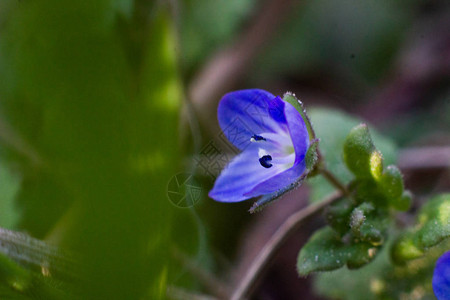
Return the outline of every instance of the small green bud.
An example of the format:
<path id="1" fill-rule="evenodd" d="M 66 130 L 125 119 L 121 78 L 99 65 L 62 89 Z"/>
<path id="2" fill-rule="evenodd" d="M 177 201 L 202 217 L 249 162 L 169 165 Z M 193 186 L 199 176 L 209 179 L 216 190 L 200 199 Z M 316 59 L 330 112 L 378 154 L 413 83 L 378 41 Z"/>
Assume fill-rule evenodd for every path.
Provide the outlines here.
<path id="1" fill-rule="evenodd" d="M 343 154 L 345 163 L 349 169 L 356 177 L 363 178 L 372 177 L 371 170 L 371 161 L 372 153 L 376 150 L 369 133 L 368 126 L 365 124 L 360 124 L 352 129 L 348 135 L 344 143 L 344 149 Z"/>
<path id="2" fill-rule="evenodd" d="M 411 207 L 412 199 L 413 194 L 409 191 L 407 190 L 403 192 L 402 196 L 394 200 L 390 201 L 390 204 L 396 209 L 402 211 L 407 211 Z"/>
<path id="3" fill-rule="evenodd" d="M 390 203 L 395 206 L 393 203 L 402 196 L 404 188 L 402 173 L 400 171 L 395 165 L 391 165 L 386 168 L 381 177 L 379 184 L 381 188 L 383 193 L 388 197 Z"/>

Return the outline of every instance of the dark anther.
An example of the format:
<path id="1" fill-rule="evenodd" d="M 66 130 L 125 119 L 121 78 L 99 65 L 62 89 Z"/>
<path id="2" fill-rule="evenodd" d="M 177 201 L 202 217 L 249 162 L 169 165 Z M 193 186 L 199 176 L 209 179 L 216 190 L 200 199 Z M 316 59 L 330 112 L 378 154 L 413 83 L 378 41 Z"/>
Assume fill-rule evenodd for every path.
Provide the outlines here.
<path id="1" fill-rule="evenodd" d="M 272 167 L 272 164 L 269 162 L 272 161 L 272 157 L 269 155 L 265 155 L 258 159 L 260 163 L 263 167 L 268 168 Z"/>
<path id="2" fill-rule="evenodd" d="M 261 136 L 257 135 L 253 135 L 251 138 L 252 140 L 257 141 L 262 141 L 260 140 L 266 141 L 266 139 Z"/>

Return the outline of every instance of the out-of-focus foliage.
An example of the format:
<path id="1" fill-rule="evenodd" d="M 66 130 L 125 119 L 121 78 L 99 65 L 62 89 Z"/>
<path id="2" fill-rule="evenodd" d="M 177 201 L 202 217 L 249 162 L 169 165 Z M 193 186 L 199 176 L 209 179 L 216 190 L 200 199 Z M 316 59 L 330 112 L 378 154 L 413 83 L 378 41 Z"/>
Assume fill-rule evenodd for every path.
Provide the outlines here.
<path id="1" fill-rule="evenodd" d="M 394 244 L 392 251 L 394 261 L 401 264 L 408 260 L 420 257 L 430 248 L 434 246 L 450 236 L 450 194 L 442 194 L 431 199 L 421 208 L 417 216 L 417 223 L 415 227 L 408 232 L 405 232 Z"/>
<path id="2" fill-rule="evenodd" d="M 2 14 L 0 42 L 0 95 L 3 118 L 11 127 L 9 135 L 21 140 L 30 151 L 25 152 L 7 143 L 3 149 L 5 160 L 19 172 L 22 179 L 17 198 L 20 209 L 19 228 L 59 246 L 73 250 L 79 258 L 78 264 L 83 266 L 85 278 L 75 284 L 76 292 L 92 298 L 113 299 L 164 298 L 167 281 L 173 277 L 170 248 L 174 246 L 173 235 L 181 235 L 191 248 L 196 241 L 192 222 L 188 222 L 173 233 L 177 213 L 186 219 L 187 210 L 183 212 L 171 205 L 167 198 L 167 183 L 180 169 L 181 153 L 177 135 L 181 93 L 177 70 L 176 47 L 173 22 L 167 4 L 150 1 L 71 1 L 40 0 L 36 1 L 8 1 L 6 14 Z M 36 160 L 25 153 L 36 153 Z"/>
<path id="3" fill-rule="evenodd" d="M 392 264 L 390 257 L 390 249 L 392 245 L 392 241 L 386 243 L 386 245 L 371 263 L 357 270 L 349 270 L 344 268 L 331 272 L 327 272 L 316 274 L 315 283 L 315 289 L 319 295 L 325 296 L 334 299 L 365 300 L 380 299 L 435 299 L 433 293 L 430 279 L 433 273 L 435 263 L 438 257 L 450 247 L 450 243 L 448 240 L 432 248 L 422 257 L 418 259 L 412 260 L 401 266 Z"/>
<path id="4" fill-rule="evenodd" d="M 0 161 L 0 192 L 1 190 L 0 199 L 0 227 L 13 228 L 17 223 L 19 215 L 19 211 L 15 205 L 15 197 L 20 183 L 19 178 L 10 172 L 9 171 L 4 161 Z"/>
<path id="5" fill-rule="evenodd" d="M 183 51 L 181 57 L 186 70 L 191 71 L 207 58 L 210 53 L 227 43 L 233 41 L 233 37 L 237 32 L 238 26 L 242 24 L 244 18 L 249 16 L 252 8 L 254 8 L 255 0 L 218 0 L 214 1 L 202 0 L 185 0 L 179 2 L 180 17 L 182 24 L 180 27 L 180 37 Z"/>
<path id="6" fill-rule="evenodd" d="M 379 78 L 386 71 L 398 45 L 400 35 L 409 21 L 410 13 L 407 9 L 411 5 L 404 2 L 377 1 L 373 0 L 362 2 L 354 0 L 337 1 L 327 0 L 307 1 L 294 10 L 280 33 L 261 56 L 258 65 L 258 72 L 253 72 L 253 76 L 260 79 L 275 78 L 279 76 L 293 73 L 310 74 L 322 69 L 335 74 L 340 77 L 344 74 L 361 74 L 364 82 L 370 82 Z"/>

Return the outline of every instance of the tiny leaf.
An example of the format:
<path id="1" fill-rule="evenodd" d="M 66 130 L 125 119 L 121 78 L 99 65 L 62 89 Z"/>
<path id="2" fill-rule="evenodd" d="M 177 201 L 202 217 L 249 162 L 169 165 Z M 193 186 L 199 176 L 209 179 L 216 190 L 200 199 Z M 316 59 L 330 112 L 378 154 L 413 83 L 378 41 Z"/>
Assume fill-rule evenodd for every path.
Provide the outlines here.
<path id="1" fill-rule="evenodd" d="M 384 242 L 385 238 L 385 233 L 387 226 L 388 222 L 385 214 L 378 210 L 370 203 L 366 202 L 355 208 L 352 212 L 350 220 L 350 226 L 355 237 L 363 241 L 368 242 L 376 246 L 380 245 Z"/>
<path id="2" fill-rule="evenodd" d="M 377 252 L 377 248 L 368 243 L 352 243 L 354 242 L 344 243 L 336 232 L 328 226 L 317 231 L 300 251 L 297 262 L 297 270 L 301 276 L 305 276 L 313 272 L 334 270 L 346 265 L 350 268 L 358 268 L 370 262 L 375 256 Z"/>
<path id="3" fill-rule="evenodd" d="M 423 250 L 419 249 L 413 239 L 413 234 L 406 234 L 394 244 L 391 250 L 391 256 L 393 261 L 398 264 L 403 264 L 407 260 L 414 259 L 420 257 L 424 254 Z"/>
<path id="4" fill-rule="evenodd" d="M 394 165 L 389 165 L 384 171 L 379 181 L 379 183 L 383 190 L 383 192 L 389 199 L 393 199 L 395 200 L 401 197 L 404 189 L 403 179 L 402 174 L 398 168 Z"/>
<path id="5" fill-rule="evenodd" d="M 348 198 L 343 198 L 337 202 L 327 207 L 325 215 L 326 215 L 326 219 L 328 224 L 336 231 L 342 235 L 348 232 L 350 228 L 349 221 L 350 216 L 352 212 L 353 206 L 352 201 Z"/>
<path id="6" fill-rule="evenodd" d="M 345 141 L 344 146 L 344 150 L 343 154 L 345 163 L 349 169 L 356 177 L 363 178 L 371 177 L 371 158 L 372 154 L 375 150 L 375 147 L 372 141 L 368 128 L 367 124 L 360 124 L 352 129 L 348 135 Z"/>
<path id="7" fill-rule="evenodd" d="M 431 247 L 437 244 L 447 237 L 450 237 L 450 193 L 446 193 L 435 197 L 423 206 L 418 216 L 419 224 L 421 228 L 417 231 L 416 235 L 418 239 L 418 246 L 424 249 Z"/>
<path id="8" fill-rule="evenodd" d="M 396 209 L 402 211 L 407 211 L 411 207 L 412 199 L 412 193 L 409 191 L 407 190 L 403 192 L 402 196 L 396 199 L 392 199 L 390 202 L 391 205 Z"/>

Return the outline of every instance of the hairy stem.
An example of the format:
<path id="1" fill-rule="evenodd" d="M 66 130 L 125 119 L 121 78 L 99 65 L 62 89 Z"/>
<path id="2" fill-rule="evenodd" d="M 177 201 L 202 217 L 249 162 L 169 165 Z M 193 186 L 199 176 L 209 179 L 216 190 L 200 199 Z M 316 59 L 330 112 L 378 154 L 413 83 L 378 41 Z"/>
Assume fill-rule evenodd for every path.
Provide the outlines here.
<path id="1" fill-rule="evenodd" d="M 349 194 L 347 187 L 338 179 L 335 175 L 325 168 L 319 168 L 319 171 L 322 176 L 331 184 L 339 190 L 344 196 L 348 196 Z"/>

